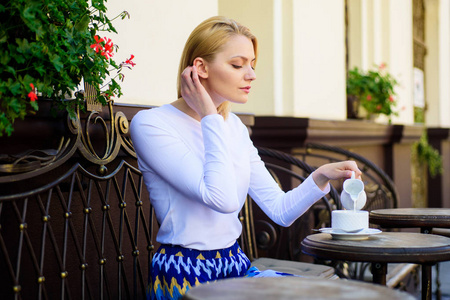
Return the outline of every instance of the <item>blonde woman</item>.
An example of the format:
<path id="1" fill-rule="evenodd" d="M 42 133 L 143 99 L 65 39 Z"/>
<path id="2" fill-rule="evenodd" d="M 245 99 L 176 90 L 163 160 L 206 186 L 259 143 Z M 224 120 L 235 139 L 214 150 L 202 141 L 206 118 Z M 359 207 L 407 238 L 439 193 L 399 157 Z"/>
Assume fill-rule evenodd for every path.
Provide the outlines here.
<path id="1" fill-rule="evenodd" d="M 352 171 L 361 174 L 354 162 L 346 161 L 321 166 L 296 188 L 286 193 L 281 190 L 266 169 L 250 139 L 246 126 L 229 109 L 230 103 L 246 103 L 254 80 L 257 55 L 257 39 L 248 29 L 235 21 L 224 17 L 214 17 L 204 21 L 192 32 L 185 45 L 180 64 L 178 80 L 178 99 L 172 103 L 156 108 L 139 112 L 133 119 L 131 125 L 131 135 L 138 158 L 139 167 L 142 172 L 160 227 L 156 239 L 162 245 L 152 260 L 149 290 L 151 299 L 179 299 L 190 287 L 206 282 L 232 277 L 262 276 L 258 270 L 249 270 L 250 262 L 237 243 L 242 229 L 238 216 L 248 193 L 273 221 L 283 226 L 289 226 L 312 205 L 329 191 L 329 180 L 350 177 Z"/>

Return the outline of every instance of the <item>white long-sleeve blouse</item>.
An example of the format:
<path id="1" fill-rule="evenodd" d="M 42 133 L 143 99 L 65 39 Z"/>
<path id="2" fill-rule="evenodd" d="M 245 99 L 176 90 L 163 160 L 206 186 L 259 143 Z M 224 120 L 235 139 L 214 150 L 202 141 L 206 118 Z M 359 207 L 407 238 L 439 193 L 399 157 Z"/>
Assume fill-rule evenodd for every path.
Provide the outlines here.
<path id="1" fill-rule="evenodd" d="M 249 136 L 247 128 L 235 114 L 230 113 L 226 121 L 220 114 L 206 116 L 199 122 L 168 103 L 160 107 L 141 111 L 132 119 L 130 131 L 133 143 L 138 159 L 138 166 L 143 174 L 145 183 L 160 226 L 157 236 L 157 242 L 201 250 L 221 249 L 231 246 L 241 234 L 242 228 L 238 216 L 248 194 L 274 222 L 283 226 L 289 226 L 319 199 L 329 192 L 329 186 L 323 191 L 318 187 L 310 175 L 300 186 L 286 193 L 281 190 L 270 174 L 261 160 Z"/>

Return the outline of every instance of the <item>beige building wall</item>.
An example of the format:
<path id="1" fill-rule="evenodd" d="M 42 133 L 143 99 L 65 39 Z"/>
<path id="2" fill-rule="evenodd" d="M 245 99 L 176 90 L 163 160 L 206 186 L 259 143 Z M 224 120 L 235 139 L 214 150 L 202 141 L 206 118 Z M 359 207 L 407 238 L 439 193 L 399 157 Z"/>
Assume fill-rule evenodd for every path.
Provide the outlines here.
<path id="1" fill-rule="evenodd" d="M 398 104 L 399 116 L 393 118 L 393 123 L 408 124 L 414 124 L 413 97 L 414 86 L 413 69 L 413 48 L 412 0 L 398 0 L 396 1 L 389 1 L 389 45 L 385 45 L 389 48 L 389 58 L 387 61 L 390 73 L 398 79 L 399 85 L 396 89 Z"/>
<path id="2" fill-rule="evenodd" d="M 108 14 L 110 18 L 124 10 L 130 12 L 130 19 L 120 20 L 115 20 L 114 24 L 119 34 L 111 35 L 112 41 L 120 46 L 119 51 L 114 57 L 115 61 L 119 63 L 128 58 L 130 54 L 134 54 L 136 66 L 131 70 L 124 70 L 125 78 L 121 86 L 124 95 L 115 102 L 151 105 L 160 105 L 174 101 L 177 97 L 176 88 L 176 83 L 179 61 L 183 47 L 190 33 L 200 22 L 209 17 L 217 15 L 218 7 L 217 1 L 205 0 L 166 0 L 162 1 L 154 0 L 145 1 L 133 0 L 124 1 L 116 0 L 109 0 L 107 4 L 109 9 Z"/>
<path id="3" fill-rule="evenodd" d="M 275 115 L 318 118 L 342 120 L 346 118 L 345 71 L 345 37 L 344 6 L 343 1 L 329 0 L 294 1 L 290 0 L 250 0 L 244 2 L 240 0 L 220 0 L 218 13 L 234 18 L 249 27 L 259 39 L 259 55 L 257 69 L 257 76 L 249 103 L 242 107 L 235 107 L 234 110 L 250 112 L 260 115 Z M 258 6 L 258 10 L 252 9 Z"/>
<path id="4" fill-rule="evenodd" d="M 115 101 L 136 104 L 159 105 L 173 101 L 176 97 L 176 80 L 180 55 L 188 35 L 204 19 L 218 14 L 228 16 L 248 26 L 259 39 L 259 55 L 256 69 L 257 75 L 247 104 L 233 106 L 234 111 L 266 115 L 291 116 L 338 120 L 346 119 L 345 66 L 345 21 L 344 0 L 204 0 L 131 1 L 108 0 L 110 18 L 126 9 L 132 18 L 113 22 L 120 34 L 109 36 L 121 47 L 114 58 L 119 63 L 134 53 L 137 66 L 132 70 L 125 70 L 125 79 L 122 84 L 124 96 Z M 401 83 L 397 90 L 400 114 L 393 123 L 413 124 L 413 56 L 412 33 L 412 0 L 348 0 L 349 16 L 349 67 L 372 68 L 381 63 L 386 63 L 389 70 Z M 427 25 L 426 40 L 429 47 L 426 65 L 426 97 L 429 104 L 427 120 L 431 126 L 450 126 L 450 33 L 450 2 L 446 0 L 426 0 Z M 377 122 L 387 122 L 382 117 Z"/>
<path id="5" fill-rule="evenodd" d="M 294 76 L 294 116 L 340 120 L 346 119 L 345 60 L 345 18 L 344 1 L 338 0 L 312 0 L 308 1 L 293 1 L 293 50 L 294 56 L 292 65 Z"/>
<path id="6" fill-rule="evenodd" d="M 439 118 L 440 122 L 439 127 L 450 127 L 450 1 L 446 0 L 440 0 L 439 31 L 440 49 L 440 55 L 439 55 L 441 63 L 440 74 L 440 86 L 439 103 L 440 111 Z"/>
<path id="7" fill-rule="evenodd" d="M 450 2 L 447 0 L 426 0 L 425 3 L 426 22 L 425 27 L 425 40 L 427 47 L 427 54 L 425 62 L 425 71 L 426 75 L 425 92 L 427 104 L 426 117 L 426 122 L 428 126 L 435 127 L 450 127 L 450 29 Z"/>
<path id="8" fill-rule="evenodd" d="M 277 62 L 274 61 L 274 5 L 275 0 L 218 0 L 219 5 L 218 14 L 234 19 L 239 22 L 248 27 L 258 40 L 258 57 L 256 67 L 256 79 L 252 85 L 252 89 L 250 94 L 248 103 L 244 105 L 233 105 L 232 109 L 233 111 L 253 113 L 261 115 L 275 115 L 274 73 Z"/>
<path id="9" fill-rule="evenodd" d="M 392 118 L 394 123 L 413 124 L 413 56 L 412 33 L 412 1 L 406 0 L 391 1 L 387 0 L 348 0 L 349 14 L 349 69 L 357 67 L 363 70 L 376 70 L 381 63 L 387 64 L 386 70 L 392 74 L 400 83 L 396 90 L 398 103 L 397 110 L 400 116 Z M 387 118 L 380 116 L 376 121 L 387 122 Z"/>

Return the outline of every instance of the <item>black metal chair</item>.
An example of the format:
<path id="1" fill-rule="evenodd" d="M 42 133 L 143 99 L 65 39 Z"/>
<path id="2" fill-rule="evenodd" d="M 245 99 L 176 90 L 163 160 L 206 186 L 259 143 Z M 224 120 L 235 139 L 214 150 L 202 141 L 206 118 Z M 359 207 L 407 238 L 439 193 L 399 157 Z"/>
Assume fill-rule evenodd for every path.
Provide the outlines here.
<path id="1" fill-rule="evenodd" d="M 356 153 L 339 147 L 315 143 L 308 143 L 305 148 L 294 152 L 294 155 L 301 157 L 307 162 L 313 160 L 321 159 L 321 164 L 328 162 L 333 162 L 345 160 L 354 160 L 363 173 L 362 178 L 365 185 L 365 191 L 367 195 L 367 201 L 364 210 L 370 211 L 374 209 L 385 208 L 396 208 L 398 204 L 399 195 L 394 183 L 390 177 L 378 166 L 366 158 Z M 334 183 L 338 191 L 341 192 L 342 182 Z"/>
<path id="2" fill-rule="evenodd" d="M 354 263 L 343 261 L 317 261 L 308 256 L 301 253 L 300 242 L 308 235 L 314 233 L 314 229 L 331 226 L 331 211 L 335 209 L 341 209 L 340 196 L 343 181 L 337 181 L 331 183 L 331 192 L 319 201 L 307 212 L 288 228 L 284 228 L 275 224 L 249 199 L 243 210 L 243 218 L 244 230 L 241 242 L 250 258 L 256 260 L 260 257 L 285 260 L 305 262 L 331 266 L 339 277 L 344 278 L 364 280 L 368 264 Z M 363 179 L 367 196 L 367 201 L 364 210 L 383 208 L 396 208 L 398 201 L 398 193 L 393 182 L 385 172 L 371 161 L 353 152 L 337 147 L 319 144 L 307 144 L 304 148 L 296 149 L 290 154 L 272 149 L 258 148 L 259 153 L 274 177 L 285 191 L 292 189 L 300 183 L 319 166 L 325 163 L 347 160 L 354 160 L 363 173 Z M 415 270 L 415 266 L 407 266 L 400 269 L 396 270 L 387 276 L 396 277 L 393 287 L 407 274 Z M 399 278 L 398 273 L 406 273 Z"/>
<path id="3" fill-rule="evenodd" d="M 328 278 L 336 278 L 334 267 L 321 264 L 313 264 L 313 261 L 301 261 L 300 241 L 310 233 L 312 228 L 319 228 L 330 225 L 330 218 L 334 203 L 340 197 L 332 186 L 330 193 L 311 208 L 291 226 L 286 228 L 277 225 L 267 218 L 249 196 L 241 213 L 241 219 L 243 223 L 243 232 L 240 243 L 244 251 L 252 261 L 252 265 L 257 266 L 260 270 L 268 269 L 305 276 L 310 276 Z M 265 161 L 266 166 L 280 186 L 286 191 L 296 186 L 306 178 L 315 169 L 302 161 L 286 153 L 272 149 L 258 148 L 259 154 Z"/>

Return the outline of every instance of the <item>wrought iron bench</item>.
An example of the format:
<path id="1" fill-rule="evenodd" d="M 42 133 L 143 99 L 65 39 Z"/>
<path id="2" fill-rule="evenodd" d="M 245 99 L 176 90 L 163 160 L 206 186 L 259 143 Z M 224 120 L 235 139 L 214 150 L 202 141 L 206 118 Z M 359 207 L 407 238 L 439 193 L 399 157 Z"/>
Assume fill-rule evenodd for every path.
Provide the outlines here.
<path id="1" fill-rule="evenodd" d="M 18 132 L 18 139 L 14 136 L 1 140 L 0 175 L 0 299 L 143 299 L 147 287 L 148 265 L 155 244 L 153 239 L 155 222 L 141 174 L 137 168 L 135 155 L 128 134 L 128 120 L 122 112 L 114 113 L 111 102 L 106 112 L 79 113 L 76 119 L 71 120 L 66 117 L 50 118 L 50 126 L 41 128 L 47 121 L 41 112 L 23 124 L 25 138 Z M 49 148 L 17 154 L 17 149 L 25 139 L 34 139 L 38 150 L 40 141 L 46 139 Z M 16 131 L 23 126 L 19 121 Z M 27 131 L 33 132 L 27 138 Z"/>

